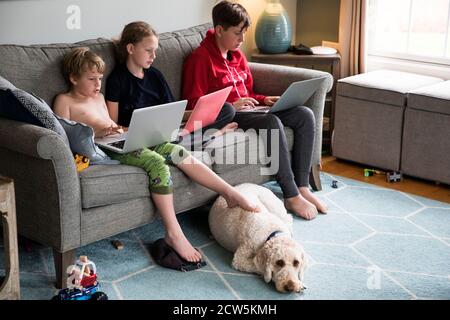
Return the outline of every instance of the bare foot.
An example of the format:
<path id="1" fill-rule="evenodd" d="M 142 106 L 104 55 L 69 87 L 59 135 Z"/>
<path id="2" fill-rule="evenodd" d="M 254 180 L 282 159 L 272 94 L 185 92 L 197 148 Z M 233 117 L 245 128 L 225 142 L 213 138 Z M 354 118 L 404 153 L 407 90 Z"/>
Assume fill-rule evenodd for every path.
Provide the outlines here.
<path id="1" fill-rule="evenodd" d="M 300 195 L 298 195 L 298 196 L 290 198 L 284 200 L 284 202 L 286 209 L 307 220 L 311 220 L 315 218 L 317 215 L 317 210 L 315 206 L 307 200 Z"/>
<path id="2" fill-rule="evenodd" d="M 316 196 L 311 192 L 309 188 L 305 187 L 301 187 L 300 189 L 299 187 L 300 194 L 307 200 L 314 205 L 315 205 L 319 213 L 327 214 L 328 208 L 325 203 L 324 203 Z"/>
<path id="3" fill-rule="evenodd" d="M 234 188 L 230 188 L 232 189 L 228 194 L 224 195 L 223 195 L 227 203 L 229 208 L 232 208 L 238 206 L 245 210 L 253 212 L 260 212 L 261 209 L 255 204 L 250 201 Z"/>
<path id="4" fill-rule="evenodd" d="M 219 130 L 214 133 L 214 136 L 217 137 L 218 137 L 225 134 L 226 133 L 235 131 L 238 127 L 238 125 L 236 122 L 232 122 L 230 123 L 229 123 Z"/>
<path id="5" fill-rule="evenodd" d="M 190 262 L 199 262 L 201 259 L 201 254 L 192 246 L 184 235 L 185 234 L 176 235 L 172 235 L 166 234 L 165 240 L 167 244 L 171 247 L 184 259 Z"/>

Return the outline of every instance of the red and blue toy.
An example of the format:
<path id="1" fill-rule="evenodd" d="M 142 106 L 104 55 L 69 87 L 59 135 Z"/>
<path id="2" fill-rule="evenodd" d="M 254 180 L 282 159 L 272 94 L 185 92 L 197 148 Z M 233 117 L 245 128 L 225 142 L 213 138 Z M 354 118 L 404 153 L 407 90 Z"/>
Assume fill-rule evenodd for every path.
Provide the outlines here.
<path id="1" fill-rule="evenodd" d="M 60 290 L 58 294 L 53 297 L 52 300 L 108 300 L 107 295 L 99 290 L 99 285 L 97 281 L 96 267 L 94 262 L 90 261 L 86 256 L 80 256 L 80 258 L 72 265 L 67 268 L 67 272 L 68 276 L 67 281 L 67 288 Z"/>

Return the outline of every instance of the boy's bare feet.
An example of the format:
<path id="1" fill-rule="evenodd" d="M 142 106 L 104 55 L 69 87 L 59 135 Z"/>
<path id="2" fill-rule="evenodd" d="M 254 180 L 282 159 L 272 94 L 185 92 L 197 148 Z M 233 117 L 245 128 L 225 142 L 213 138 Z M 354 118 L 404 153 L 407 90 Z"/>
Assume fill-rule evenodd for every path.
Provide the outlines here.
<path id="1" fill-rule="evenodd" d="M 315 206 L 307 200 L 300 194 L 299 195 L 294 197 L 290 198 L 284 200 L 285 207 L 286 209 L 307 220 L 311 220 L 315 218 L 317 215 L 317 210 Z"/>
<path id="2" fill-rule="evenodd" d="M 250 201 L 234 188 L 231 188 L 230 192 L 226 194 L 223 195 L 227 203 L 229 208 L 232 208 L 238 206 L 245 210 L 253 212 L 260 212 L 261 209 L 255 204 Z"/>
<path id="3" fill-rule="evenodd" d="M 184 259 L 190 262 L 199 262 L 202 257 L 200 253 L 192 246 L 183 233 L 179 234 L 171 234 L 167 233 L 165 237 L 166 243 L 171 247 Z"/>
<path id="4" fill-rule="evenodd" d="M 219 130 L 218 130 L 213 134 L 216 138 L 217 137 L 224 135 L 226 133 L 235 131 L 238 127 L 238 125 L 236 122 L 232 122 L 230 123 L 229 123 Z"/>
<path id="5" fill-rule="evenodd" d="M 308 201 L 314 205 L 315 205 L 319 213 L 327 214 L 328 208 L 325 203 L 324 203 L 316 196 L 311 192 L 309 188 L 305 187 L 300 187 L 299 190 L 300 194 Z"/>

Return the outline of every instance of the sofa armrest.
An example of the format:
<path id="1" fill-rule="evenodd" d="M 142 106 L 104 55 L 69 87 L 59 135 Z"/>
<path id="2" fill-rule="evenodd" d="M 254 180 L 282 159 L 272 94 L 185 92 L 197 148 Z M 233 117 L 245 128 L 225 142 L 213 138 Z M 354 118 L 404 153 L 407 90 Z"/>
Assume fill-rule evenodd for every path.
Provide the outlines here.
<path id="1" fill-rule="evenodd" d="M 287 88 L 293 82 L 311 79 L 321 77 L 328 77 L 321 89 L 325 91 L 325 93 L 329 92 L 332 88 L 333 84 L 333 77 L 327 72 L 316 70 L 287 66 L 268 64 L 249 62 L 249 66 L 251 70 L 254 80 L 254 92 L 267 95 L 281 95 Z"/>
<path id="2" fill-rule="evenodd" d="M 332 75 L 326 72 L 310 69 L 276 65 L 257 63 L 248 63 L 254 79 L 254 91 L 261 94 L 278 96 L 282 94 L 292 82 L 322 77 L 326 77 L 326 81 L 311 98 L 307 101 L 306 106 L 312 110 L 315 116 L 316 122 L 316 132 L 312 163 L 317 165 L 321 163 L 322 143 L 322 138 L 323 116 L 326 96 L 327 92 L 331 91 L 333 84 L 333 79 Z"/>
<path id="3" fill-rule="evenodd" d="M 80 184 L 72 153 L 69 148 L 58 134 L 50 130 L 25 123 L 0 118 L 0 174 L 14 179 L 16 194 L 16 199 L 18 226 L 19 233 L 24 236 L 63 252 L 80 246 L 81 208 Z"/>

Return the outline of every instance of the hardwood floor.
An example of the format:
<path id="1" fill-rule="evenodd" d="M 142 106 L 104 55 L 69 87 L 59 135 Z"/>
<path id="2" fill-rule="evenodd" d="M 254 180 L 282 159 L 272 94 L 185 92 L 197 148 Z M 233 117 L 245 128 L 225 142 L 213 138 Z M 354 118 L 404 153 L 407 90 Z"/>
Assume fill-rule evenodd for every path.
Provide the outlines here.
<path id="1" fill-rule="evenodd" d="M 376 175 L 369 177 L 364 177 L 364 168 L 373 168 L 369 166 L 365 166 L 337 159 L 331 156 L 324 156 L 322 159 L 322 171 L 332 174 L 376 185 L 409 193 L 443 202 L 450 203 L 450 185 L 438 184 L 429 181 L 408 177 L 403 177 L 403 181 L 394 183 L 387 183 L 385 175 Z"/>

